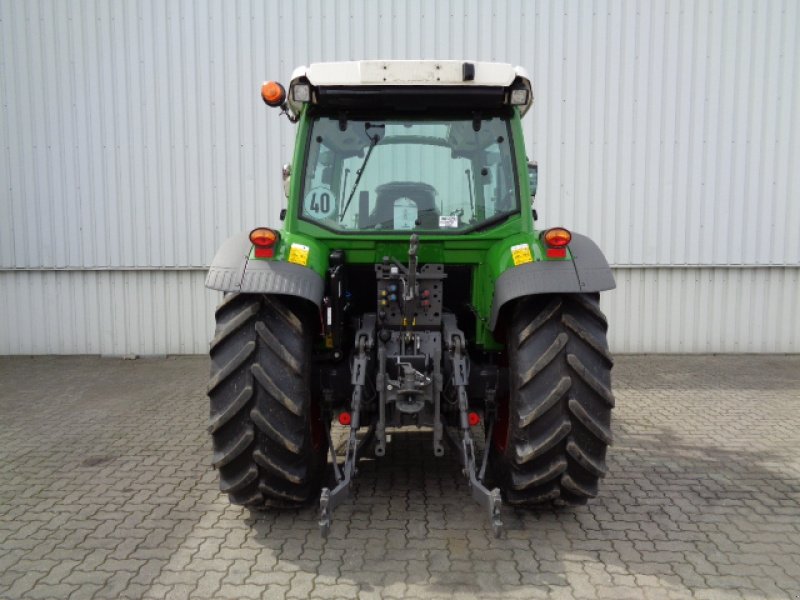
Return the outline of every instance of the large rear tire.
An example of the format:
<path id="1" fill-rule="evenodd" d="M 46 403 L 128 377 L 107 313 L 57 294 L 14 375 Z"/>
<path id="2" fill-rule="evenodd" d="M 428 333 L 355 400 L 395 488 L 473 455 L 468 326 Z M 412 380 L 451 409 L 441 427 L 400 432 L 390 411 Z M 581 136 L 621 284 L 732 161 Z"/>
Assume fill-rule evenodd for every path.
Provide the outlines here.
<path id="1" fill-rule="evenodd" d="M 610 374 L 613 363 L 606 339 L 607 322 L 599 307 L 599 294 L 570 295 L 526 298 L 515 307 L 507 335 L 509 367 L 509 396 L 499 400 L 497 423 L 491 444 L 491 455 L 493 472 L 509 504 L 532 505 L 547 503 L 581 504 L 598 494 L 598 481 L 608 472 L 605 460 L 607 447 L 612 443 L 611 410 L 614 405 Z"/>
<path id="2" fill-rule="evenodd" d="M 312 343 L 312 332 L 307 324 L 315 321 L 304 314 L 301 301 L 290 303 L 282 296 L 232 294 L 226 296 L 216 311 L 216 332 L 210 346 L 211 374 L 208 390 L 210 401 L 209 429 L 213 440 L 213 466 L 219 470 L 220 489 L 228 494 L 232 503 L 255 508 L 300 506 L 318 496 L 326 462 L 327 443 L 318 406 L 311 398 L 309 380 Z"/>

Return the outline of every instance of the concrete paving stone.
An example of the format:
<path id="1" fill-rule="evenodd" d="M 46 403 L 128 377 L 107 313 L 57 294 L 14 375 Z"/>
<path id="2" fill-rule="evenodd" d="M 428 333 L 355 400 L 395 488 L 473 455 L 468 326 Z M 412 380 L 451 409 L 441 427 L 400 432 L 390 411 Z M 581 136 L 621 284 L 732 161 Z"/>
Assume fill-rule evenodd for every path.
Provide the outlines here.
<path id="1" fill-rule="evenodd" d="M 378 588 L 383 588 L 385 582 L 388 576 L 386 572 L 379 572 L 368 569 L 364 569 L 356 571 L 344 569 L 340 569 L 340 577 L 329 577 L 326 579 L 319 577 L 315 578 L 315 586 L 325 587 L 339 581 L 346 583 L 358 581 L 360 585 Z"/>
<path id="2" fill-rule="evenodd" d="M 612 586 L 600 585 L 596 587 L 596 598 L 615 600 L 639 600 L 642 595 L 642 591 L 636 587 Z"/>
<path id="3" fill-rule="evenodd" d="M 122 593 L 129 589 L 130 580 L 135 576 L 135 572 L 120 571 L 116 571 L 104 584 L 100 590 L 96 594 L 95 598 L 99 600 L 104 599 L 110 600 L 121 597 Z"/>
<path id="4" fill-rule="evenodd" d="M 287 598 L 299 598 L 304 599 L 309 597 L 314 588 L 315 575 L 311 573 L 297 572 L 292 578 L 288 587 L 286 595 Z"/>
<path id="5" fill-rule="evenodd" d="M 42 579 L 43 575 L 34 571 L 29 571 L 20 575 L 21 574 L 15 573 L 8 577 L 3 577 L 9 584 L 8 590 L 5 592 L 8 598 L 16 598 L 21 596 L 32 589 L 36 582 Z"/>
<path id="6" fill-rule="evenodd" d="M 313 598 L 323 598 L 330 599 L 342 597 L 347 598 L 355 598 L 359 591 L 359 587 L 353 584 L 335 583 L 336 584 L 323 585 L 316 585 L 312 591 L 310 597 Z"/>
<path id="7" fill-rule="evenodd" d="M 253 571 L 245 578 L 245 583 L 264 586 L 277 585 L 289 585 L 299 573 L 262 571 Z M 313 577 L 311 579 L 313 582 Z"/>
<path id="8" fill-rule="evenodd" d="M 149 584 L 155 581 L 160 574 L 167 561 L 155 559 L 151 559 L 146 561 L 139 569 L 132 582 L 135 583 Z"/>
<path id="9" fill-rule="evenodd" d="M 391 598 L 404 599 L 409 597 L 407 584 L 402 582 L 393 582 L 385 586 L 382 591 L 383 598 Z M 344 595 L 345 598 L 350 596 Z"/>
<path id="10" fill-rule="evenodd" d="M 90 584 L 95 584 L 101 586 L 112 576 L 113 573 L 101 571 L 87 571 L 75 569 L 66 577 L 61 581 L 64 583 L 81 585 Z"/>
<path id="11" fill-rule="evenodd" d="M 715 589 L 702 589 L 694 591 L 694 598 L 701 600 L 728 600 L 736 598 L 743 598 L 736 590 L 727 590 L 723 591 Z"/>
<path id="12" fill-rule="evenodd" d="M 35 586 L 24 594 L 24 598 L 39 599 L 67 598 L 81 586 L 74 584 L 61 583 L 56 585 L 40 584 Z M 6 596 L 11 598 L 12 596 Z"/>
<path id="13" fill-rule="evenodd" d="M 631 570 L 639 574 L 646 575 L 656 575 L 660 576 L 667 575 L 673 575 L 674 573 L 672 563 L 667 563 L 663 562 L 659 563 L 649 562 L 643 562 L 641 563 L 631 563 Z"/>
<path id="14" fill-rule="evenodd" d="M 192 592 L 191 596 L 198 598 L 214 598 L 218 589 L 221 587 L 221 583 L 225 573 L 221 572 L 209 571 L 201 575 L 197 582 L 197 584 Z"/>
<path id="15" fill-rule="evenodd" d="M 800 356 L 620 356 L 614 369 L 616 442 L 608 454 L 609 475 L 600 485 L 600 495 L 585 506 L 530 511 L 505 507 L 506 535 L 494 540 L 482 510 L 472 502 L 452 452 L 441 460 L 429 456 L 429 433 L 413 430 L 395 433 L 384 460 L 362 462 L 353 496 L 337 510 L 329 539 L 317 535 L 315 506 L 296 511 L 256 512 L 230 505 L 218 489 L 216 472 L 209 467 L 210 441 L 207 434 L 206 357 L 181 357 L 127 361 L 81 357 L 0 358 L 0 455 L 7 457 L 0 466 L 0 598 L 488 598 L 787 598 L 800 597 L 800 409 Z"/>
<path id="16" fill-rule="evenodd" d="M 10 564 L 4 567 L 4 571 L 22 573 L 31 571 L 36 572 L 49 573 L 55 566 L 59 564 L 57 560 L 43 559 L 37 559 L 37 560 L 27 558 L 17 560 Z"/>
<path id="17" fill-rule="evenodd" d="M 140 546 L 135 549 L 131 554 L 131 558 L 145 561 L 154 559 L 157 560 L 161 560 L 169 562 L 172 558 L 172 547 L 168 544 L 155 548 L 143 548 Z"/>
<path id="18" fill-rule="evenodd" d="M 224 547 L 216 554 L 215 559 L 220 560 L 240 560 L 255 561 L 261 552 L 259 549 L 245 548 L 238 548 Z M 186 560 L 186 564 L 191 563 L 191 556 Z"/>
<path id="19" fill-rule="evenodd" d="M 0 577 L 6 572 L 10 570 L 21 560 L 23 556 L 27 556 L 28 553 L 20 549 L 6 549 L 4 554 L 0 555 Z"/>
<path id="20" fill-rule="evenodd" d="M 166 599 L 171 590 L 171 586 L 170 586 L 157 583 L 150 586 L 145 593 L 144 597 L 143 595 L 144 600 L 162 600 Z"/>
<path id="21" fill-rule="evenodd" d="M 93 584 L 87 583 L 81 585 L 73 592 L 69 595 L 69 600 L 93 600 L 103 587 L 99 584 Z"/>
<path id="22" fill-rule="evenodd" d="M 193 584 L 174 584 L 166 596 L 166 600 L 187 600 L 192 597 L 193 592 L 196 586 Z"/>
<path id="23" fill-rule="evenodd" d="M 81 561 L 77 560 L 61 560 L 43 577 L 39 574 L 42 583 L 47 584 L 57 584 L 64 580 L 64 578 L 71 574 L 77 567 L 81 565 Z"/>
<path id="24" fill-rule="evenodd" d="M 671 591 L 663 588 L 658 588 L 640 587 L 639 590 L 645 600 L 668 600 L 673 597 Z M 685 592 L 684 591 L 685 597 L 689 597 L 689 593 Z"/>
<path id="25" fill-rule="evenodd" d="M 180 585 L 186 585 L 193 589 L 197 584 L 202 575 L 197 571 L 175 571 L 163 569 L 159 575 L 158 582 L 165 585 L 175 586 Z"/>
<path id="26" fill-rule="evenodd" d="M 212 559 L 216 557 L 220 550 L 221 543 L 222 539 L 217 538 L 213 539 L 207 539 L 202 542 L 194 555 L 194 559 Z"/>
<path id="27" fill-rule="evenodd" d="M 223 580 L 223 584 L 231 584 L 235 585 L 243 583 L 247 580 L 251 573 L 253 562 L 248 560 L 237 559 L 232 561 L 226 575 Z"/>

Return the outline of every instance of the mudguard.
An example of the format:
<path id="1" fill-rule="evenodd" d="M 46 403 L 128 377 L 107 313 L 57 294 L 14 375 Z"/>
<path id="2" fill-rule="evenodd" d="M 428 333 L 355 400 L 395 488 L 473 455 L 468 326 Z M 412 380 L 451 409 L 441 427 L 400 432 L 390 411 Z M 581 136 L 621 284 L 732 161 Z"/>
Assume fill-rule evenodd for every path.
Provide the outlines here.
<path id="1" fill-rule="evenodd" d="M 612 271 L 599 247 L 588 237 L 574 233 L 569 247 L 573 260 L 559 261 L 541 261 L 528 263 L 508 269 L 499 276 L 496 282 L 489 325 L 489 330 L 494 331 L 502 307 L 511 300 L 529 295 L 559 293 L 581 293 L 605 291 L 616 287 Z"/>
<path id="2" fill-rule="evenodd" d="M 205 284 L 207 288 L 226 292 L 279 294 L 295 296 L 309 300 L 319 306 L 323 295 L 324 285 L 322 277 L 309 268 L 286 262 L 259 260 L 250 260 L 249 256 L 252 246 L 247 232 L 233 236 L 225 241 L 216 254 L 209 269 Z"/>

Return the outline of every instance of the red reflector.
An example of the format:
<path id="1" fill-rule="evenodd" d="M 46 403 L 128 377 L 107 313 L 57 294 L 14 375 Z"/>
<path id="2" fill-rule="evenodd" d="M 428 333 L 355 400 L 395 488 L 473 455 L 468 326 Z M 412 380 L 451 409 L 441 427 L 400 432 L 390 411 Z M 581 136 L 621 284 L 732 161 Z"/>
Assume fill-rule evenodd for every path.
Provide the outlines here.
<path id="1" fill-rule="evenodd" d="M 271 247 L 266 248 L 264 247 L 254 246 L 254 254 L 255 258 L 272 258 L 274 255 L 274 249 Z"/>
<path id="2" fill-rule="evenodd" d="M 566 258 L 566 248 L 546 248 L 546 256 L 549 258 Z"/>
<path id="3" fill-rule="evenodd" d="M 350 425 L 352 420 L 351 415 L 349 412 L 341 412 L 338 416 L 338 420 L 340 424 L 344 426 L 348 426 Z"/>
<path id="4" fill-rule="evenodd" d="M 470 412 L 468 415 L 468 422 L 470 426 L 475 426 L 479 424 L 480 422 L 480 417 L 478 413 L 474 412 Z"/>

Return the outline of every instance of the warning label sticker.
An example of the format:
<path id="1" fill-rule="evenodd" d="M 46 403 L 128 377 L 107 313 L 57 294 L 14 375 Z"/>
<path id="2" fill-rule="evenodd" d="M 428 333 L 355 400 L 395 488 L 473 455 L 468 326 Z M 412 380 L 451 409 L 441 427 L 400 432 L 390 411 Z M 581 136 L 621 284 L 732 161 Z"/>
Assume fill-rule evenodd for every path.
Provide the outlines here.
<path id="1" fill-rule="evenodd" d="M 517 266 L 521 264 L 533 262 L 533 260 L 529 244 L 525 243 L 523 244 L 515 245 L 510 248 L 514 265 Z"/>
<path id="2" fill-rule="evenodd" d="M 308 246 L 302 244 L 292 243 L 290 249 L 288 258 L 288 262 L 298 264 L 303 266 L 307 266 L 310 249 Z"/>

